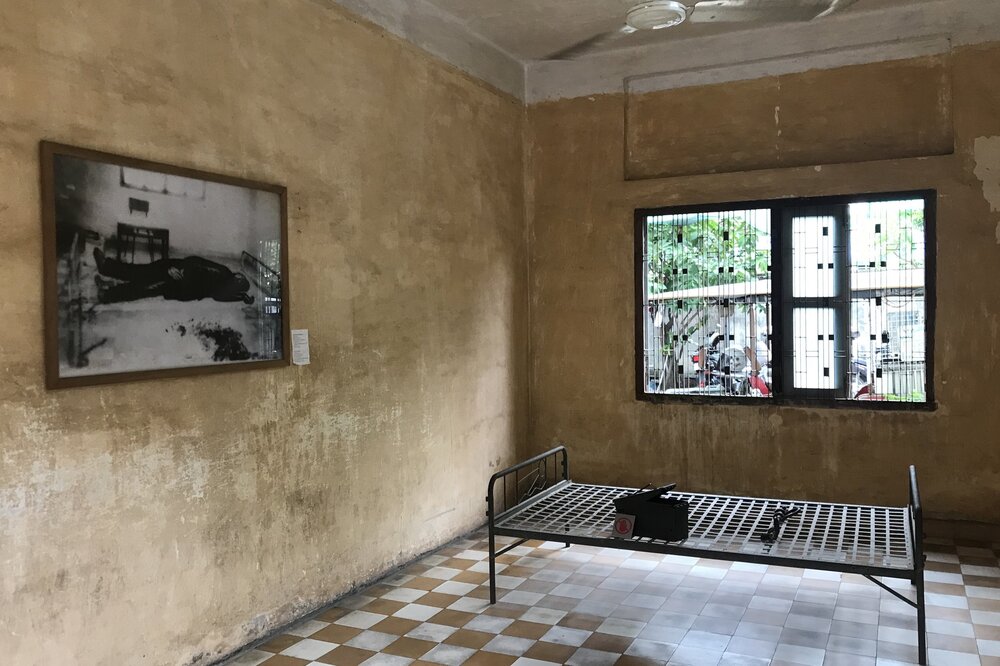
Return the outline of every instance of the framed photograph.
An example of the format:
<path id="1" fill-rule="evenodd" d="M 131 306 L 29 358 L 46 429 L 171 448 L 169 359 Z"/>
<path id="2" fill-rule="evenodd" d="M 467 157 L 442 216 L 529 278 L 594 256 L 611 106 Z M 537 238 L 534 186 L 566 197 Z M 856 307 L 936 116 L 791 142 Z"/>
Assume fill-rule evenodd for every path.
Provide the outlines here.
<path id="1" fill-rule="evenodd" d="M 57 388 L 285 365 L 289 363 L 286 188 L 47 142 L 41 142 L 47 388 Z"/>

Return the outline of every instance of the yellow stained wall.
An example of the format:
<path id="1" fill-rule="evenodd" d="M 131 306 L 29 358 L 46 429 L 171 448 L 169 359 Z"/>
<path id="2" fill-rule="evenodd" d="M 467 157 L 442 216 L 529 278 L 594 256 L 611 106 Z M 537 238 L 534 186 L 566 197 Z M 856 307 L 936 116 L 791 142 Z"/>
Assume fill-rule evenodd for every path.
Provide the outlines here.
<path id="1" fill-rule="evenodd" d="M 897 87 L 899 116 L 879 115 L 876 126 L 908 121 L 933 153 L 955 135 L 955 155 L 873 162 L 881 146 L 835 141 L 834 159 L 824 160 L 812 132 L 837 137 L 864 116 L 841 107 L 859 93 L 842 73 L 798 76 L 799 109 L 834 109 L 843 127 L 825 127 L 791 109 L 769 131 L 788 128 L 768 163 L 728 162 L 719 126 L 751 156 L 770 108 L 774 79 L 739 83 L 764 114 L 718 113 L 724 86 L 657 93 L 632 100 L 645 119 L 627 129 L 624 94 L 537 104 L 524 112 L 522 105 L 319 0 L 131 3 L 11 0 L 0 5 L 0 283 L 6 287 L 0 306 L 0 648 L 10 664 L 204 664 L 481 521 L 483 485 L 491 470 L 513 460 L 520 441 L 538 450 L 560 439 L 570 444 L 575 478 L 616 484 L 675 480 L 692 489 L 864 501 L 902 502 L 905 463 L 920 465 L 928 509 L 934 515 L 1000 522 L 1000 448 L 995 446 L 1000 292 L 990 283 L 1000 263 L 1000 128 L 1000 46 L 961 49 L 948 59 L 947 107 L 934 107 L 926 86 Z M 633 396 L 632 212 L 635 207 L 918 188 L 939 189 L 937 411 L 929 414 L 645 404 Z M 37 144 L 43 138 L 288 185 L 292 326 L 311 329 L 312 366 L 54 392 L 43 390 L 41 260 Z M 843 164 L 768 169 L 789 155 Z M 908 112 L 931 104 L 952 127 L 928 126 L 926 115 Z M 691 162 L 699 137 L 714 148 L 707 163 Z M 870 81 L 892 79 L 892 65 L 869 65 Z M 655 176 L 732 168 L 753 170 L 666 178 Z M 683 107 L 682 143 L 669 119 Z M 903 131 L 887 149 L 910 150 Z"/>
<path id="2" fill-rule="evenodd" d="M 511 462 L 525 430 L 526 265 L 520 104 L 322 1 L 276 0 L 125 2 L 113 0 L 6 0 L 0 4 L 0 317 L 0 662 L 14 666 L 204 664 L 483 521 L 485 482 L 494 467 Z M 311 366 L 48 392 L 43 387 L 41 233 L 37 147 L 42 138 L 288 186 L 291 325 L 311 330 Z"/>
<path id="3" fill-rule="evenodd" d="M 635 125 L 626 124 L 626 95 L 604 95 L 536 104 L 528 110 L 526 149 L 530 240 L 530 442 L 535 451 L 565 441 L 577 480 L 638 485 L 677 481 L 683 489 L 870 503 L 906 503 L 906 464 L 918 465 L 926 510 L 933 516 L 1000 523 L 1000 382 L 1000 230 L 1000 87 L 1000 44 L 958 49 L 942 65 L 949 76 L 934 104 L 941 58 L 857 66 L 850 77 L 838 70 L 652 93 L 630 99 Z M 635 400 L 634 351 L 633 210 L 642 207 L 918 189 L 938 189 L 936 384 L 939 408 L 932 413 L 646 403 Z M 954 127 L 928 127 L 927 116 L 912 111 L 926 108 Z M 921 144 L 938 156 L 922 159 L 899 153 Z M 878 126 L 892 128 L 893 142 L 872 144 Z M 942 141 L 954 132 L 954 154 L 942 155 Z M 896 159 L 872 162 L 880 145 Z M 655 174 L 699 171 L 703 174 L 656 179 Z M 857 106 L 880 109 L 875 118 L 853 112 Z M 887 94 L 877 81 L 904 81 Z M 782 84 L 791 81 L 797 95 L 782 97 Z M 700 144 L 710 148 L 704 160 L 697 159 Z"/>

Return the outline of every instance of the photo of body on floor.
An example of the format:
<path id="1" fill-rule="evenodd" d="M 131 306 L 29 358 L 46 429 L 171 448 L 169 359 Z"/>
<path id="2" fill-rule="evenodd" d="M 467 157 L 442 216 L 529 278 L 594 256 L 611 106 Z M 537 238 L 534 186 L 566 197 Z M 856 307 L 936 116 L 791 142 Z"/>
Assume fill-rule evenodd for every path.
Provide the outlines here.
<path id="1" fill-rule="evenodd" d="M 59 379 L 282 359 L 283 354 L 281 233 L 282 203 L 279 193 L 55 153 L 52 162 L 58 321 L 58 373 Z"/>

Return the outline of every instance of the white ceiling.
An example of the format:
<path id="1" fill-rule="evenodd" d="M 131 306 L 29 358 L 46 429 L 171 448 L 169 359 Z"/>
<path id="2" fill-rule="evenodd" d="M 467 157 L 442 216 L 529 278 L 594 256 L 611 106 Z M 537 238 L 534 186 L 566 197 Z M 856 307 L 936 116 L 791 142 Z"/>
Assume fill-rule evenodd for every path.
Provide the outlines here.
<path id="1" fill-rule="evenodd" d="M 813 21 L 722 24 L 688 23 L 665 30 L 629 35 L 574 60 L 543 60 L 549 55 L 596 34 L 622 27 L 625 11 L 639 0 L 306 0 L 327 7 L 336 4 L 490 84 L 529 103 L 619 91 L 628 88 L 660 89 L 712 83 L 939 53 L 960 45 L 1000 40 L 1000 0 L 862 0 L 834 15 Z M 767 6 L 796 0 L 743 0 L 748 4 Z M 822 5 L 826 0 L 797 0 Z"/>
<path id="2" fill-rule="evenodd" d="M 622 27 L 627 10 L 640 0 L 428 0 L 431 4 L 456 17 L 475 32 L 521 61 L 538 60 L 595 35 Z M 732 23 L 688 22 L 666 30 L 633 34 L 595 49 L 593 53 L 708 36 L 756 28 L 781 26 L 786 21 L 798 21 L 817 13 L 830 5 L 830 0 L 749 0 L 746 4 L 755 4 L 765 8 L 769 5 L 785 5 L 787 9 L 779 11 L 782 20 Z M 857 0 L 856 4 L 843 10 L 843 14 L 854 14 L 896 6 L 909 6 L 930 0 Z M 685 4 L 694 5 L 695 0 L 686 0 Z"/>

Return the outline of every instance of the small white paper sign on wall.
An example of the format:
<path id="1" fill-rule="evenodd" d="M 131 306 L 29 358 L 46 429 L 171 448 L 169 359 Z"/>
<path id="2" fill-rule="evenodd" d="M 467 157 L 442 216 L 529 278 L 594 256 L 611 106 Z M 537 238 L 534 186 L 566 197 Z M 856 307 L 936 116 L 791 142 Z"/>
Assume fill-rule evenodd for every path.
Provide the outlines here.
<path id="1" fill-rule="evenodd" d="M 310 362 L 309 338 L 307 329 L 291 330 L 292 352 L 292 363 L 295 365 L 308 365 Z"/>

